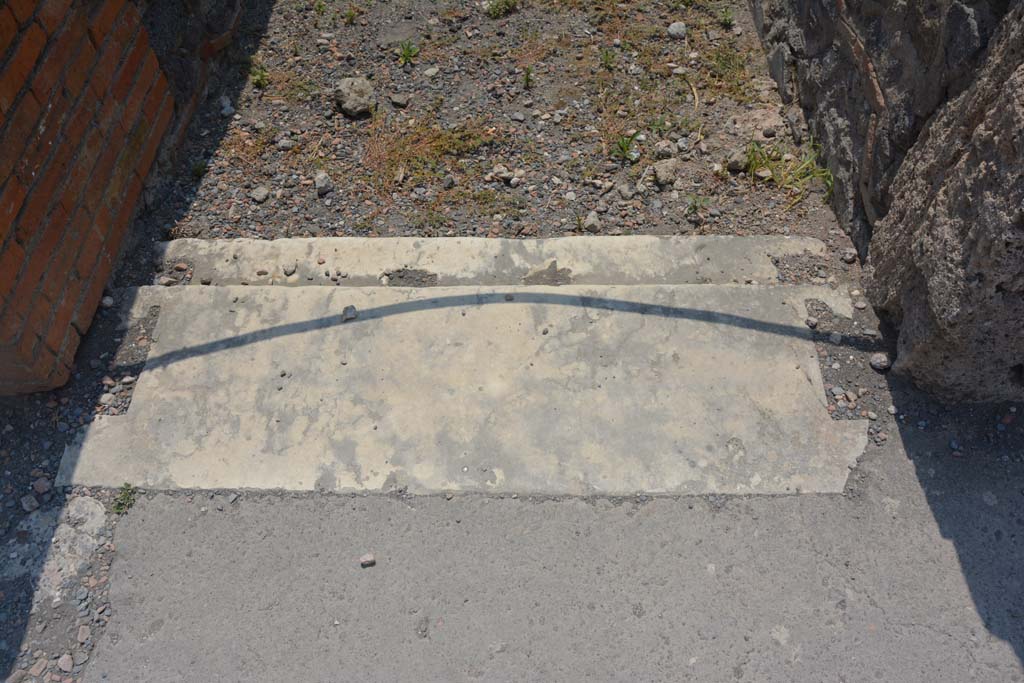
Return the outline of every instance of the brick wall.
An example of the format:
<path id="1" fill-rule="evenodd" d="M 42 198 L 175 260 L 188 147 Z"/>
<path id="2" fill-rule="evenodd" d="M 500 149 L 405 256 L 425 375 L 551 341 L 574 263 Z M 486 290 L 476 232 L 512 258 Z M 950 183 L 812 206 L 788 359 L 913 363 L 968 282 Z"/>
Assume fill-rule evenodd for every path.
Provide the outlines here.
<path id="1" fill-rule="evenodd" d="M 174 102 L 150 45 L 137 7 L 129 0 L 6 0 L 0 10 L 0 323 L 0 395 L 55 387 L 66 382 L 80 338 L 90 324 L 126 233 L 145 180 L 173 114 Z"/>

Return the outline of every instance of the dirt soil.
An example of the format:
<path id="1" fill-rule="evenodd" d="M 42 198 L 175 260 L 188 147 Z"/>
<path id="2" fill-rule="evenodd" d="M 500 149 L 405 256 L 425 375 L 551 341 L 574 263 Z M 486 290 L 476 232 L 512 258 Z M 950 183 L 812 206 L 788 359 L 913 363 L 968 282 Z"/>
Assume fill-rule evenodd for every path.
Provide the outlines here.
<path id="1" fill-rule="evenodd" d="M 768 76 L 749 12 L 739 3 L 626 2 L 559 0 L 532 0 L 496 19 L 480 3 L 449 0 L 355 3 L 284 0 L 275 4 L 267 28 L 240 40 L 196 120 L 178 168 L 147 228 L 158 236 L 203 238 L 359 235 L 477 235 L 515 237 L 591 234 L 794 234 L 826 237 L 836 222 L 823 201 L 826 182 L 788 171 L 815 157 L 798 111 L 785 111 Z M 729 157 L 752 142 L 786 157 L 773 180 L 725 170 Z M 356 119 L 339 112 L 333 94 L 344 77 L 370 78 L 376 110 Z M 667 27 L 680 20 L 688 26 L 684 38 L 671 38 Z M 654 163 L 669 159 L 667 174 L 656 175 Z M 325 174 L 327 189 L 316 187 L 317 174 Z"/>

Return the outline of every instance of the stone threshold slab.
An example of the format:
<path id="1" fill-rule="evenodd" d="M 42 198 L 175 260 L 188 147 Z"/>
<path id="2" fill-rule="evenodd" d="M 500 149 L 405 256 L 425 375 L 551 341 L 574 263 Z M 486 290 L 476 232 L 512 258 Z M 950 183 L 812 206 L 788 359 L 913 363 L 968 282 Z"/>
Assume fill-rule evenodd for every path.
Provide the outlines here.
<path id="1" fill-rule="evenodd" d="M 192 284 L 231 285 L 239 284 L 300 286 L 307 285 L 381 286 L 383 275 L 388 274 L 387 283 L 396 286 L 529 285 L 598 284 L 776 284 L 778 272 L 772 259 L 808 253 L 824 257 L 825 243 L 812 238 L 764 236 L 606 236 L 522 240 L 475 238 L 324 238 L 265 240 L 174 240 L 161 246 L 165 263 L 188 262 L 193 268 Z"/>
<path id="2" fill-rule="evenodd" d="M 804 324 L 806 299 L 822 300 L 841 316 L 852 313 L 848 298 L 827 288 L 700 285 L 402 289 L 398 288 L 148 287 L 137 289 L 132 316 L 161 307 L 150 353 L 126 415 L 96 419 L 67 449 L 57 478 L 62 485 L 118 486 L 125 482 L 157 489 L 203 488 L 356 491 L 406 490 L 423 495 L 451 490 L 556 495 L 839 493 L 866 443 L 866 422 L 830 419 L 814 345 Z"/>

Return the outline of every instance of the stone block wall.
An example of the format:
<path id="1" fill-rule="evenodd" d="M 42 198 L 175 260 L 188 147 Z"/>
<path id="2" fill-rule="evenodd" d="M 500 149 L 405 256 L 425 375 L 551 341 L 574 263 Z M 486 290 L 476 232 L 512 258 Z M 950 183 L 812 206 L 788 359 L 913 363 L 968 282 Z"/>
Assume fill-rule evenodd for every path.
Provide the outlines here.
<path id="1" fill-rule="evenodd" d="M 8 0 L 0 9 L 0 394 L 10 394 L 54 387 L 66 382 L 79 341 L 89 326 L 122 245 L 146 179 L 173 116 L 175 102 L 150 44 L 138 7 L 126 0 Z"/>
<path id="2" fill-rule="evenodd" d="M 866 266 L 868 295 L 880 317 L 898 330 L 898 352 L 893 369 L 947 402 L 1024 400 L 1024 197 L 1024 0 L 935 0 L 931 2 L 880 3 L 874 0 L 749 0 L 768 55 L 768 64 L 786 102 L 801 110 L 835 177 L 834 206 L 841 226 L 850 234 Z"/>

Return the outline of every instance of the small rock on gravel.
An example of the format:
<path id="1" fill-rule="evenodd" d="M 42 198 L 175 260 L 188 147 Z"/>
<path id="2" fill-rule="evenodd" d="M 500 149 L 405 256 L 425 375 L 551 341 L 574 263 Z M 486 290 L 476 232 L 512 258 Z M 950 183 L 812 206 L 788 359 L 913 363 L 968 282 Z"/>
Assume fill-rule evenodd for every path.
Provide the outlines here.
<path id="1" fill-rule="evenodd" d="M 852 248 L 843 249 L 840 255 L 842 262 L 849 264 L 853 264 L 857 259 L 857 251 Z"/>
<path id="2" fill-rule="evenodd" d="M 21 497 L 20 501 L 22 508 L 25 512 L 33 512 L 39 508 L 38 500 L 31 494 L 27 494 Z"/>
<path id="3" fill-rule="evenodd" d="M 674 158 L 656 162 L 653 167 L 656 182 L 660 186 L 672 185 L 678 177 L 680 166 L 679 160 Z"/>
<path id="4" fill-rule="evenodd" d="M 70 673 L 73 669 L 74 663 L 72 656 L 66 653 L 58 659 L 57 665 L 60 670 L 66 673 Z"/>
<path id="5" fill-rule="evenodd" d="M 745 151 L 741 150 L 737 150 L 731 154 L 727 162 L 727 170 L 733 173 L 739 173 L 744 172 L 747 168 L 747 156 Z"/>
<path id="6" fill-rule="evenodd" d="M 325 171 L 320 171 L 315 176 L 314 183 L 318 196 L 322 197 L 333 191 L 334 188 L 333 183 L 329 175 Z"/>
<path id="7" fill-rule="evenodd" d="M 358 316 L 358 311 L 354 305 L 348 305 L 343 309 L 342 316 L 342 321 L 345 322 L 356 319 Z"/>
<path id="8" fill-rule="evenodd" d="M 337 107 L 344 115 L 353 118 L 365 117 L 372 113 L 376 105 L 373 86 L 369 80 L 363 77 L 344 78 L 339 81 L 338 86 L 334 93 L 334 100 Z"/>
<path id="9" fill-rule="evenodd" d="M 265 186 L 258 186 L 251 191 L 250 196 L 256 203 L 262 204 L 269 198 L 270 190 Z"/>
<path id="10" fill-rule="evenodd" d="M 591 211 L 586 217 L 583 222 L 583 228 L 587 231 L 593 233 L 601 232 L 601 222 L 598 213 L 595 211 Z"/>
<path id="11" fill-rule="evenodd" d="M 668 28 L 668 35 L 672 38 L 678 40 L 686 39 L 687 31 L 686 23 L 679 21 L 672 23 Z"/>
<path id="12" fill-rule="evenodd" d="M 375 556 L 371 553 L 367 553 L 360 557 L 360 567 L 366 568 L 375 566 L 376 562 Z"/>
<path id="13" fill-rule="evenodd" d="M 875 353 L 870 358 L 870 364 L 873 369 L 880 372 L 885 372 L 891 368 L 891 360 L 887 353 Z"/>

